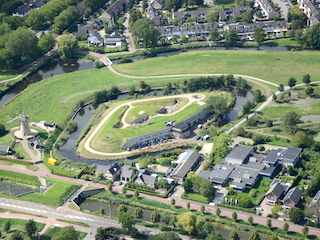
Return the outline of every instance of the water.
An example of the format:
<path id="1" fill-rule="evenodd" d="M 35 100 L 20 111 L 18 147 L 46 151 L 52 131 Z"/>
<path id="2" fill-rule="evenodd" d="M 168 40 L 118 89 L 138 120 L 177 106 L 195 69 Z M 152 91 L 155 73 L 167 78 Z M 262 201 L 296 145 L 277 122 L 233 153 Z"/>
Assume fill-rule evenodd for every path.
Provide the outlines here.
<path id="1" fill-rule="evenodd" d="M 39 189 L 34 189 L 26 186 L 15 184 L 10 182 L 6 182 L 0 181 L 0 192 L 5 192 L 7 194 L 12 195 L 16 195 L 14 196 L 21 194 L 35 190 L 35 191 L 39 193 Z"/>
<path id="2" fill-rule="evenodd" d="M 93 60 L 74 58 L 67 58 L 65 59 L 54 59 L 48 63 L 31 76 L 27 77 L 24 81 L 20 83 L 6 94 L 2 97 L 0 97 L 0 106 L 4 105 L 7 102 L 26 88 L 30 84 L 35 83 L 53 76 L 78 71 L 87 70 L 93 68 Z"/>

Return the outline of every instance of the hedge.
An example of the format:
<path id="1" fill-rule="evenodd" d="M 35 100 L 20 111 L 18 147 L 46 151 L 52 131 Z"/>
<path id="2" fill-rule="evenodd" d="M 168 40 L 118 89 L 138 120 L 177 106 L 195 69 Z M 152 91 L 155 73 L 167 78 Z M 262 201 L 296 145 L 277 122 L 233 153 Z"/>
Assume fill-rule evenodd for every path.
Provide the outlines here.
<path id="1" fill-rule="evenodd" d="M 247 212 L 251 213 L 256 214 L 256 210 L 251 208 L 243 208 L 238 206 L 230 205 L 226 204 L 216 203 L 216 206 L 221 207 L 232 209 L 241 211 L 246 212 Z"/>

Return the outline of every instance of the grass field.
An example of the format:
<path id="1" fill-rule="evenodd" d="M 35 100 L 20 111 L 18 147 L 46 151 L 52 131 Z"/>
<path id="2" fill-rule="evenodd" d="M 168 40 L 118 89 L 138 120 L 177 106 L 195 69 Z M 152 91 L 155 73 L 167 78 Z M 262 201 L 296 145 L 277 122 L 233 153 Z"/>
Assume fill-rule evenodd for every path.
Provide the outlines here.
<path id="1" fill-rule="evenodd" d="M 13 182 L 26 184 L 40 187 L 40 183 L 37 177 L 16 172 L 13 172 L 0 169 L 0 177 L 2 177 L 2 178 Z"/>
<path id="2" fill-rule="evenodd" d="M 67 182 L 51 179 L 46 179 L 50 182 L 53 182 L 53 185 L 43 194 L 39 194 L 33 193 L 22 196 L 20 198 L 27 201 L 35 202 L 53 206 L 55 206 L 63 204 L 63 199 L 65 199 L 74 191 L 82 185 L 78 184 L 75 184 Z"/>
<path id="3" fill-rule="evenodd" d="M 11 224 L 11 226 L 25 226 L 25 225 L 28 221 L 29 220 L 17 219 L 12 219 L 0 218 L 0 225 L 2 225 L 8 220 L 10 220 Z M 45 224 L 43 223 L 36 222 L 37 230 L 37 232 L 39 232 L 44 228 Z"/>
<path id="4" fill-rule="evenodd" d="M 279 40 L 274 40 L 263 43 L 264 46 L 301 46 L 298 42 L 292 39 L 277 39 Z"/>
<path id="5" fill-rule="evenodd" d="M 317 51 L 285 51 L 281 52 L 261 51 L 247 51 L 215 50 L 209 51 L 192 51 L 166 57 L 160 57 L 136 61 L 132 63 L 117 65 L 113 65 L 114 69 L 124 74 L 135 76 L 143 76 L 148 75 L 152 76 L 161 75 L 201 73 L 211 73 L 242 74 L 257 77 L 277 84 L 282 83 L 286 85 L 289 78 L 294 77 L 298 80 L 298 84 L 302 82 L 302 76 L 306 74 L 310 74 L 312 80 L 318 80 L 319 76 L 320 70 L 317 66 L 320 59 L 320 53 Z"/>

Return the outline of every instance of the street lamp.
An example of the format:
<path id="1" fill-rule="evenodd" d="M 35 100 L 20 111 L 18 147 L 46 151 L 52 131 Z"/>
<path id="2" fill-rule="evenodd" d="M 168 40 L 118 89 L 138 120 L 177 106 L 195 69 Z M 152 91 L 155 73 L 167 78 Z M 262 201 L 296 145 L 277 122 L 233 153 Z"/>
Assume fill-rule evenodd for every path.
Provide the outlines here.
<path id="1" fill-rule="evenodd" d="M 9 195 L 11 195 L 10 190 L 10 185 L 7 185 L 7 186 L 9 189 Z"/>

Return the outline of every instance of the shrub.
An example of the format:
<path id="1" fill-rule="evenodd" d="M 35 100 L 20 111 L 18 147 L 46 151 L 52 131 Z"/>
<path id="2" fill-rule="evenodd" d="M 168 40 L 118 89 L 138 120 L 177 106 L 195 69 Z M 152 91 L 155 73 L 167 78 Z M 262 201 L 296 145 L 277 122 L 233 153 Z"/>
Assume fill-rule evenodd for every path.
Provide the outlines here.
<path id="1" fill-rule="evenodd" d="M 94 68 L 100 69 L 99 68 L 105 67 L 105 65 L 102 61 L 98 60 L 94 61 Z"/>

